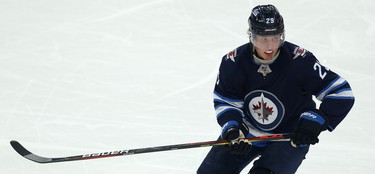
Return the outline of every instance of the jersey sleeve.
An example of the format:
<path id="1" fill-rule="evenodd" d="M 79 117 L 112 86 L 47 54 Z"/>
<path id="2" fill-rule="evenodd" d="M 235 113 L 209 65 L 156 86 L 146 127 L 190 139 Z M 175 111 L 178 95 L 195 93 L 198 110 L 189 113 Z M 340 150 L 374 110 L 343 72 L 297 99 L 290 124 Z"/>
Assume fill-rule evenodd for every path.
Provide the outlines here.
<path id="1" fill-rule="evenodd" d="M 244 103 L 243 99 L 240 95 L 239 92 L 242 85 L 243 78 L 239 70 L 241 70 L 233 57 L 229 57 L 234 53 L 229 53 L 228 55 L 224 56 L 220 65 L 219 71 L 218 75 L 213 94 L 213 99 L 218 123 L 222 126 L 229 121 L 237 121 L 239 124 L 242 120 L 243 116 L 243 107 Z"/>
<path id="2" fill-rule="evenodd" d="M 319 108 L 326 116 L 328 120 L 328 130 L 333 131 L 336 127 L 346 116 L 349 112 L 353 105 L 355 99 L 351 88 L 349 83 L 342 77 L 331 70 L 320 64 L 313 54 L 308 53 L 305 57 L 301 58 L 302 65 L 300 71 L 303 72 L 301 77 L 303 89 L 314 95 L 321 102 Z"/>

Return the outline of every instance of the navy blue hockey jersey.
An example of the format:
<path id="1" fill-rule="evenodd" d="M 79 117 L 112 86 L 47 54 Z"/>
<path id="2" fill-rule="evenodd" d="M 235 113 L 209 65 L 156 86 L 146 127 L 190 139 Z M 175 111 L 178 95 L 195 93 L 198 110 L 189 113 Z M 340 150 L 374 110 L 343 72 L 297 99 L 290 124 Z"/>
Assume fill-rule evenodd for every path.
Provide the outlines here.
<path id="1" fill-rule="evenodd" d="M 285 133 L 294 131 L 301 113 L 315 109 L 317 106 L 313 99 L 313 95 L 321 102 L 318 109 L 324 113 L 328 119 L 328 130 L 331 131 L 342 121 L 354 104 L 354 97 L 349 83 L 342 77 L 320 64 L 316 58 L 312 53 L 286 41 L 280 49 L 278 57 L 270 64 L 265 64 L 257 63 L 253 57 L 252 44 L 248 43 L 241 46 L 224 56 L 221 63 L 217 80 L 214 91 L 214 104 L 217 115 L 217 121 L 222 126 L 229 121 L 246 122 L 250 128 L 250 133 L 248 137 L 271 133 Z"/>

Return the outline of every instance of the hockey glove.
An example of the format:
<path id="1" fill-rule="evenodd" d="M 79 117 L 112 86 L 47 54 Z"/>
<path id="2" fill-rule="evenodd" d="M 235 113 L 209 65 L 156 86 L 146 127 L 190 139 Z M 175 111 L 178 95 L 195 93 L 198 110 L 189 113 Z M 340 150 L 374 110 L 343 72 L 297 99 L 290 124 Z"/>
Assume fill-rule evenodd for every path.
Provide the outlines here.
<path id="1" fill-rule="evenodd" d="M 322 131 L 326 129 L 326 120 L 324 115 L 321 111 L 317 110 L 315 110 L 311 111 L 305 112 L 301 114 L 300 119 L 298 123 L 297 128 L 293 135 L 291 139 L 291 143 L 293 147 L 297 147 L 301 145 L 306 145 L 311 144 L 313 145 L 319 142 L 319 141 L 318 137 L 321 132 Z"/>
<path id="2" fill-rule="evenodd" d="M 225 148 L 233 154 L 246 154 L 250 152 L 252 145 L 252 144 L 245 140 L 242 139 L 246 137 L 245 134 L 247 135 L 249 129 L 248 128 L 245 123 L 241 122 L 242 123 L 238 123 L 237 121 L 230 121 L 223 125 L 222 129 L 221 138 L 232 142 L 228 145 Z"/>

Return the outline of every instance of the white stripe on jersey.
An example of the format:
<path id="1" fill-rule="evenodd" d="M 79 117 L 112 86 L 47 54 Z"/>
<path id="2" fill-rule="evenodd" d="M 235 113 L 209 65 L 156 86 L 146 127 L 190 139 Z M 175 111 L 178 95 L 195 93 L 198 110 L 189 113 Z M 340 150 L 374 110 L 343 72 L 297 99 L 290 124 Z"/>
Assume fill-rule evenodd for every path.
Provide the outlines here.
<path id="1" fill-rule="evenodd" d="M 222 103 L 226 103 L 237 108 L 242 108 L 244 104 L 245 103 L 241 100 L 235 100 L 223 97 L 216 93 L 214 93 L 214 97 L 213 95 L 214 101 L 218 101 Z"/>
<path id="2" fill-rule="evenodd" d="M 321 101 L 325 98 L 328 93 L 329 93 L 334 89 L 340 86 L 345 84 L 346 83 L 347 83 L 345 79 L 341 77 L 340 77 L 334 81 L 319 93 L 316 98 L 320 101 Z"/>
<path id="3" fill-rule="evenodd" d="M 342 90 L 336 93 L 327 95 L 326 98 L 341 99 L 354 99 L 354 97 L 353 93 L 351 89 L 344 89 L 346 90 Z"/>
<path id="4" fill-rule="evenodd" d="M 218 105 L 215 109 L 217 117 L 217 118 L 221 116 L 221 114 L 222 114 L 227 111 L 230 110 L 236 110 L 240 112 L 242 116 L 244 115 L 242 110 L 238 108 L 228 105 Z"/>

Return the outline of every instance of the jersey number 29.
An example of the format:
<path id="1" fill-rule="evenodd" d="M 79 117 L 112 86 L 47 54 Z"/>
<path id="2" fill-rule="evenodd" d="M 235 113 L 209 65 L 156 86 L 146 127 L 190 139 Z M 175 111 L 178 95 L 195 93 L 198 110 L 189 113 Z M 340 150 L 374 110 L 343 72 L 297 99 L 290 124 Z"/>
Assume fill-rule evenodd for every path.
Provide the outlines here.
<path id="1" fill-rule="evenodd" d="M 323 66 L 321 65 L 317 62 L 316 62 L 313 67 L 314 69 L 315 70 L 319 72 L 319 77 L 320 75 L 321 79 L 324 79 L 327 74 L 328 73 L 323 70 Z M 330 69 L 325 68 L 328 72 L 329 70 Z"/>

